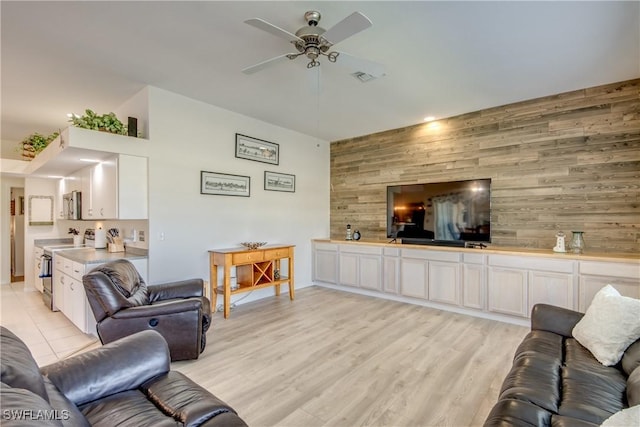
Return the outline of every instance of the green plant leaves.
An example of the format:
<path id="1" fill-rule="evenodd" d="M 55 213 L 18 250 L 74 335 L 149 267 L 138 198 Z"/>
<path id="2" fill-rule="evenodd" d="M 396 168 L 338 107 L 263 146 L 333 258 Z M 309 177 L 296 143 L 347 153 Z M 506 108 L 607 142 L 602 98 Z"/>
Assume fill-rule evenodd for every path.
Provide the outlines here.
<path id="1" fill-rule="evenodd" d="M 116 116 L 113 112 L 103 115 L 99 115 L 87 108 L 83 116 L 72 116 L 69 120 L 74 126 L 87 129 L 110 132 L 111 133 L 123 135 L 127 134 L 127 128 Z"/>

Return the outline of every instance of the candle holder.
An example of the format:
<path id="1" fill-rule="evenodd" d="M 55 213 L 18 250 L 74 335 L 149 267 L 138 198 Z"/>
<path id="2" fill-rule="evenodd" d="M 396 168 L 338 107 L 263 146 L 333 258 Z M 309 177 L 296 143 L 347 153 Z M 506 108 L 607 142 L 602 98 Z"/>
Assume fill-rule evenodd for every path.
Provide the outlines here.
<path id="1" fill-rule="evenodd" d="M 573 236 L 570 244 L 570 248 L 574 254 L 580 254 L 584 252 L 585 246 L 584 238 L 583 236 L 584 232 L 580 231 L 572 231 Z"/>

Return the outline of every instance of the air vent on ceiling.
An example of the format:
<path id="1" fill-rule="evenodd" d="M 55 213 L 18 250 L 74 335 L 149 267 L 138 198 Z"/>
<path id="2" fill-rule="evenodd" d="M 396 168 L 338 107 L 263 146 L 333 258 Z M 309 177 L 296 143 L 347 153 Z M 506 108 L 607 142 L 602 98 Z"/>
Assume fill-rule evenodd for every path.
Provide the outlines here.
<path id="1" fill-rule="evenodd" d="M 368 82 L 372 80 L 376 79 L 376 77 L 370 74 L 363 72 L 359 71 L 351 74 L 353 76 L 361 82 L 364 83 Z"/>

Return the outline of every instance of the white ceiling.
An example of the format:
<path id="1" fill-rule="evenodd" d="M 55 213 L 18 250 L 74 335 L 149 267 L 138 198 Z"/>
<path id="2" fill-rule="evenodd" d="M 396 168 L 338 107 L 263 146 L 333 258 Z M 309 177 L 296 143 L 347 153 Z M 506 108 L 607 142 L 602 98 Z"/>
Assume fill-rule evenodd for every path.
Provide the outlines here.
<path id="1" fill-rule="evenodd" d="M 640 77 L 640 2 L 545 2 L 315 1 L 92 2 L 21 2 L 1 1 L 1 118 L 2 158 L 16 157 L 9 146 L 33 132 L 49 133 L 67 125 L 66 114 L 90 108 L 99 113 L 110 112 L 146 85 L 155 86 L 294 130 L 331 141 L 419 123 L 426 114 L 442 118 L 486 108 L 587 87 Z M 288 42 L 242 22 L 257 16 L 292 33 L 305 24 L 303 14 L 310 9 L 322 12 L 321 26 L 327 29 L 356 10 L 371 19 L 374 26 L 334 46 L 337 50 L 386 65 L 387 76 L 364 84 L 349 75 L 354 70 L 322 60 L 320 72 L 307 70 L 305 58 L 284 62 L 249 76 L 239 70 L 272 57 L 293 51 Z"/>

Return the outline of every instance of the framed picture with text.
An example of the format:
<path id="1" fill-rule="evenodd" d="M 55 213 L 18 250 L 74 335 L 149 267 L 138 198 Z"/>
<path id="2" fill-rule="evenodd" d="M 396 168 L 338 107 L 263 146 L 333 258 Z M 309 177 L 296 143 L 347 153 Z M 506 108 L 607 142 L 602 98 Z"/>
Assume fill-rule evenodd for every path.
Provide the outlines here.
<path id="1" fill-rule="evenodd" d="M 237 196 L 250 197 L 250 176 L 244 176 L 205 171 L 201 171 L 201 186 L 200 193 L 210 195 L 220 195 Z"/>
<path id="2" fill-rule="evenodd" d="M 235 157 L 255 161 L 277 165 L 279 164 L 279 145 L 275 143 L 270 142 L 236 133 Z"/>
<path id="3" fill-rule="evenodd" d="M 264 176 L 264 189 L 270 191 L 295 192 L 295 175 L 281 173 L 275 172 L 265 171 Z"/>

